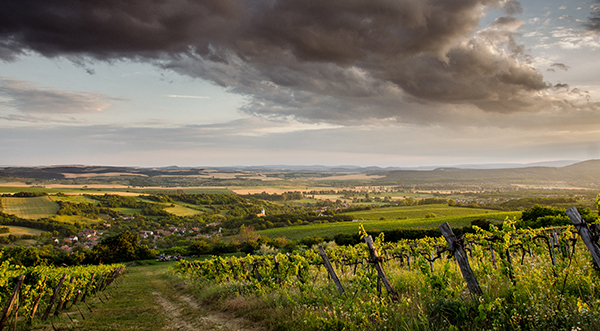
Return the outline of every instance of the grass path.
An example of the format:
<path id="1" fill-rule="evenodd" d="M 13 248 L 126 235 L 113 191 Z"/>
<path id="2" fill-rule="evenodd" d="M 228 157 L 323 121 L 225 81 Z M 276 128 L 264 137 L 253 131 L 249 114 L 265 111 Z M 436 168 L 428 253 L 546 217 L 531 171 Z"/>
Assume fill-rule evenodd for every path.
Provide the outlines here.
<path id="1" fill-rule="evenodd" d="M 228 314 L 218 312 L 208 311 L 186 290 L 187 284 L 183 281 L 178 280 L 167 272 L 171 263 L 161 263 L 156 265 L 134 266 L 127 267 L 123 280 L 115 285 L 111 285 L 107 293 L 109 301 L 101 295 L 102 302 L 96 298 L 92 301 L 92 313 L 84 306 L 79 307 L 86 319 L 82 319 L 77 308 L 71 308 L 69 314 L 75 323 L 63 314 L 60 319 L 54 321 L 55 327 L 65 330 L 117 330 L 121 331 L 132 330 L 182 330 L 189 331 L 193 330 L 254 331 L 260 329 L 246 328 L 247 322 Z M 53 330 L 50 325 L 37 330 Z"/>

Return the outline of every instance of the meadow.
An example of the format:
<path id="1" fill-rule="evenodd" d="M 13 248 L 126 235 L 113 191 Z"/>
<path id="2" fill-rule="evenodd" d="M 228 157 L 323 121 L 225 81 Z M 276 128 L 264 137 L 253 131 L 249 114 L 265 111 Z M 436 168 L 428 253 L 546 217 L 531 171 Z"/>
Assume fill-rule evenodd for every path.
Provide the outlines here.
<path id="1" fill-rule="evenodd" d="M 370 210 L 353 212 L 346 213 L 354 219 L 367 220 L 372 220 L 416 218 L 434 217 L 457 216 L 463 216 L 477 214 L 482 214 L 491 213 L 492 211 L 486 209 L 457 207 L 451 207 L 445 204 L 434 204 L 430 205 L 408 206 L 399 207 L 383 208 Z"/>
<path id="2" fill-rule="evenodd" d="M 472 220 L 480 219 L 484 219 L 499 223 L 503 221 L 507 218 L 519 218 L 522 212 L 491 212 L 487 211 L 482 213 L 475 213 L 464 215 L 426 218 L 393 219 L 389 220 L 372 220 L 332 223 L 326 223 L 276 228 L 258 231 L 257 233 L 272 239 L 275 238 L 284 237 L 288 239 L 297 240 L 307 237 L 323 237 L 327 236 L 332 237 L 339 233 L 348 234 L 352 234 L 357 233 L 361 223 L 367 231 L 378 231 L 391 230 L 399 228 L 416 228 L 425 229 L 436 228 L 443 223 L 448 222 L 452 228 L 470 226 Z M 430 206 L 419 206 L 425 211 Z"/>
<path id="3" fill-rule="evenodd" d="M 13 214 L 19 217 L 27 219 L 35 219 L 46 218 L 54 216 L 59 209 L 59 205 L 46 196 L 42 196 L 40 197 L 27 198 L 7 197 L 2 197 L 2 212 L 9 214 Z"/>

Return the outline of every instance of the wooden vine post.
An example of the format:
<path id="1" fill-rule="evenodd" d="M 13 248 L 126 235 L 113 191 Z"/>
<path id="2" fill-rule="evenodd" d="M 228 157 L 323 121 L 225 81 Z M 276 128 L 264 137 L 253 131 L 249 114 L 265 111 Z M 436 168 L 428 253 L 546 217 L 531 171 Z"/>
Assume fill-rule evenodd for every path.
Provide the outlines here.
<path id="1" fill-rule="evenodd" d="M 447 222 L 439 226 L 439 227 L 449 246 L 454 255 L 469 289 L 470 293 L 477 296 L 482 296 L 482 291 L 468 261 L 467 255 L 464 249 L 461 244 L 457 239 L 455 235 Z"/>
<path id="2" fill-rule="evenodd" d="M 46 320 L 48 318 L 52 308 L 54 304 L 60 293 L 60 290 L 68 274 L 64 273 L 61 278 L 59 282 L 59 283 L 55 289 L 51 298 L 48 306 L 45 312 L 42 317 L 42 320 Z"/>
<path id="3" fill-rule="evenodd" d="M 592 239 L 594 236 L 587 224 L 583 219 L 576 208 L 572 207 L 566 211 L 567 214 L 577 230 L 582 239 L 586 245 L 592 256 L 599 269 L 600 267 L 600 248 L 597 243 Z"/>
<path id="4" fill-rule="evenodd" d="M 324 262 L 324 264 L 331 278 L 335 284 L 337 288 L 340 295 L 344 295 L 344 289 L 330 262 L 322 246 L 318 246 L 318 251 Z"/>
<path id="5" fill-rule="evenodd" d="M 25 275 L 20 275 L 17 280 L 17 282 L 14 287 L 13 292 L 9 300 L 6 304 L 3 310 L 1 319 L 0 320 L 0 330 L 2 330 L 7 322 L 15 305 L 18 305 L 19 295 L 21 287 L 24 281 Z"/>
<path id="6" fill-rule="evenodd" d="M 371 259 L 378 273 L 378 279 L 383 283 L 387 290 L 390 294 L 393 301 L 398 301 L 398 294 L 392 286 L 388 279 L 386 274 L 381 264 L 381 258 L 378 253 L 374 246 L 373 241 L 371 236 L 366 236 L 365 241 L 367 245 L 370 252 Z"/>
<path id="7" fill-rule="evenodd" d="M 43 295 L 41 292 L 37 297 L 33 306 L 29 319 L 29 324 L 32 324 L 35 314 L 36 313 Z M 48 278 L 48 276 L 46 275 L 42 283 L 42 287 L 44 286 Z"/>

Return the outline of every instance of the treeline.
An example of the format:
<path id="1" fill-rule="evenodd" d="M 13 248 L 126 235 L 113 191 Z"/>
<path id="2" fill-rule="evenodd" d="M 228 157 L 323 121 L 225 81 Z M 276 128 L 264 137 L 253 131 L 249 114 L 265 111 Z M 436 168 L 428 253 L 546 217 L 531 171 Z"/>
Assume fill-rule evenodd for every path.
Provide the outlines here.
<path id="1" fill-rule="evenodd" d="M 300 200 L 304 198 L 303 192 L 293 191 L 295 192 L 285 192 L 281 194 L 274 193 L 270 194 L 266 192 L 258 193 L 253 194 L 241 195 L 241 197 L 246 198 L 253 198 L 268 201 L 276 201 L 281 202 L 295 200 Z"/>
<path id="2" fill-rule="evenodd" d="M 168 197 L 174 200 L 188 203 L 196 205 L 223 205 L 242 204 L 245 202 L 243 198 L 236 194 L 229 193 L 225 193 L 211 194 L 199 193 L 201 194 L 182 194 L 168 195 Z"/>
<path id="3" fill-rule="evenodd" d="M 238 229 L 243 225 L 247 227 L 250 226 L 259 230 L 270 228 L 274 228 L 285 227 L 295 225 L 303 225 L 319 223 L 330 223 L 352 221 L 352 216 L 340 214 L 331 216 L 318 216 L 314 213 L 310 213 L 296 214 L 293 213 L 289 214 L 270 215 L 259 217 L 250 216 L 245 218 L 236 218 L 225 220 L 220 225 L 225 229 Z"/>
<path id="4" fill-rule="evenodd" d="M 516 228 L 535 228 L 570 225 L 572 223 L 566 213 L 564 208 L 537 205 L 533 205 L 530 209 L 525 209 L 522 213 L 521 220 L 516 223 Z M 587 207 L 577 207 L 578 212 L 587 223 L 595 223 L 598 219 L 598 214 Z"/>
<path id="5" fill-rule="evenodd" d="M 34 197 L 46 196 L 49 194 L 45 192 L 17 192 L 17 193 L 10 194 L 12 193 L 5 193 L 0 196 L 5 197 L 25 197 L 23 198 Z"/>
<path id="6" fill-rule="evenodd" d="M 482 208 L 504 211 L 513 211 L 531 208 L 536 205 L 551 206 L 562 206 L 579 204 L 581 203 L 580 199 L 573 197 L 527 197 L 525 198 L 511 199 L 507 201 L 491 202 L 485 202 L 473 200 L 465 202 L 455 202 L 453 205 L 461 207 Z"/>

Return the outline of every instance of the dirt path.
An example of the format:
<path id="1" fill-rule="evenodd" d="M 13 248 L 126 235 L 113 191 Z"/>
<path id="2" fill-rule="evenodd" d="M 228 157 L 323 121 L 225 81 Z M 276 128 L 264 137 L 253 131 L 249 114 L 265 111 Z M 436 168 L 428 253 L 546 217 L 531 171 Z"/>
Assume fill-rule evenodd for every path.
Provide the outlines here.
<path id="1" fill-rule="evenodd" d="M 175 281 L 173 277 L 167 275 L 169 263 L 150 266 L 142 266 L 128 267 L 124 278 L 107 292 L 108 300 L 93 299 L 89 304 L 92 309 L 84 312 L 84 318 L 77 319 L 79 315 L 76 309 L 70 314 L 71 320 L 64 315 L 53 321 L 54 325 L 63 330 L 172 330 L 193 331 L 200 330 L 211 331 L 215 330 L 224 331 L 259 331 L 263 329 L 254 327 L 244 319 L 237 318 L 232 314 L 210 311 L 204 308 L 186 289 L 186 283 Z M 52 330 L 52 328 L 40 327 L 40 330 Z"/>

